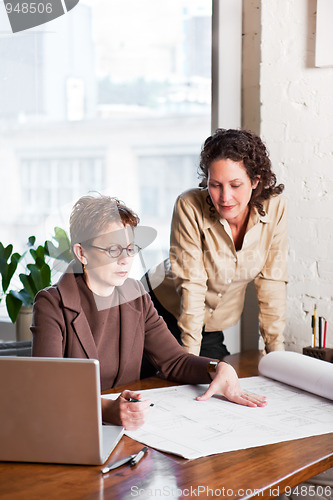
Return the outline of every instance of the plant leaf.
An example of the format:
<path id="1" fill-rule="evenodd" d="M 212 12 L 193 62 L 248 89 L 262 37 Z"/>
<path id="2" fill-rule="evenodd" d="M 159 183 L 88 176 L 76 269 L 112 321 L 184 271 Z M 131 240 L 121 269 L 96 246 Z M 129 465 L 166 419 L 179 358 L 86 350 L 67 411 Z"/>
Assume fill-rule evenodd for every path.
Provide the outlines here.
<path id="1" fill-rule="evenodd" d="M 0 273 L 2 276 L 3 277 L 6 273 L 7 265 L 8 267 L 7 261 L 4 257 L 0 256 Z"/>
<path id="2" fill-rule="evenodd" d="M 42 282 L 42 289 L 51 285 L 51 270 L 49 265 L 45 263 L 40 270 Z"/>
<path id="3" fill-rule="evenodd" d="M 20 291 L 11 290 L 10 293 L 12 295 L 23 303 L 23 305 L 28 306 L 32 305 L 34 300 L 27 292 L 25 289 L 21 289 Z"/>
<path id="4" fill-rule="evenodd" d="M 13 245 L 11 244 L 9 244 L 4 250 L 4 252 L 6 260 L 8 260 L 11 254 L 13 249 Z"/>
<path id="5" fill-rule="evenodd" d="M 51 285 L 51 273 L 50 268 L 48 264 L 44 263 L 39 269 L 39 266 L 33 264 L 29 265 L 29 268 L 31 272 L 31 278 L 30 283 L 33 282 L 33 287 L 35 290 L 35 294 L 40 290 L 46 287 Z"/>
<path id="6" fill-rule="evenodd" d="M 33 300 L 38 290 L 36 288 L 33 280 L 31 276 L 31 273 L 28 275 L 21 273 L 19 276 L 25 290 L 32 300 Z"/>
<path id="7" fill-rule="evenodd" d="M 64 229 L 55 226 L 54 231 L 54 236 L 52 237 L 56 242 L 59 246 L 55 246 L 51 241 L 47 240 L 45 243 L 45 249 L 48 255 L 55 259 L 62 260 L 66 262 L 70 262 L 73 258 L 70 241 L 66 232 Z"/>
<path id="8" fill-rule="evenodd" d="M 8 262 L 2 257 L 0 257 L 0 271 L 2 278 L 2 286 L 3 292 L 6 292 L 9 286 L 11 280 L 16 270 L 19 261 L 21 257 L 19 253 L 15 253 L 11 256 L 11 260 L 10 263 L 6 263 Z"/>
<path id="9" fill-rule="evenodd" d="M 37 248 L 38 249 L 32 249 L 31 248 L 30 253 L 35 261 L 35 263 L 39 269 L 40 268 L 45 264 L 45 251 L 44 246 L 39 245 Z"/>
<path id="10" fill-rule="evenodd" d="M 8 314 L 12 322 L 15 323 L 22 305 L 22 301 L 15 296 L 15 295 L 10 292 L 6 297 L 6 305 Z"/>
<path id="11" fill-rule="evenodd" d="M 6 260 L 4 261 L 8 261 L 9 258 L 11 254 L 13 249 L 13 245 L 11 245 L 11 244 L 6 247 L 5 248 L 1 242 L 0 245 L 0 257 L 4 259 Z"/>

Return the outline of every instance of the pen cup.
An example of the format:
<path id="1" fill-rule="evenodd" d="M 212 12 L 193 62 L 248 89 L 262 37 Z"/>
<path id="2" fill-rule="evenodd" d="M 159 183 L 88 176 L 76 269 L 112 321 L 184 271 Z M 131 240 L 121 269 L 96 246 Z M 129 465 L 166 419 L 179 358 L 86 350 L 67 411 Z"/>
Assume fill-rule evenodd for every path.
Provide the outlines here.
<path id="1" fill-rule="evenodd" d="M 312 357 L 314 357 L 318 359 L 330 362 L 333 362 L 333 349 L 331 348 L 323 348 L 307 346 L 303 348 L 303 354 Z"/>

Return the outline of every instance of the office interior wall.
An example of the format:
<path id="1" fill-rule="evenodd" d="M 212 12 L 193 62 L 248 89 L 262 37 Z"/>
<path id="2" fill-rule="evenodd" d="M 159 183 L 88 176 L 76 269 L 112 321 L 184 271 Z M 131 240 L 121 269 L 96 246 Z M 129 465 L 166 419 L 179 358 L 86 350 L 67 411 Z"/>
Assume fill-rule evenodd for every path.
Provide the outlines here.
<path id="1" fill-rule="evenodd" d="M 318 314 L 328 319 L 328 346 L 333 347 L 333 170 L 332 166 L 333 146 L 333 67 L 315 68 L 316 0 L 291 0 L 287 2 L 278 2 L 274 0 L 244 0 L 243 5 L 243 72 L 243 91 L 242 126 L 251 128 L 261 135 L 268 147 L 278 181 L 285 184 L 284 195 L 288 200 L 289 250 L 289 281 L 287 289 L 287 301 L 286 348 L 300 352 L 303 346 L 311 344 L 311 317 L 316 303 Z"/>

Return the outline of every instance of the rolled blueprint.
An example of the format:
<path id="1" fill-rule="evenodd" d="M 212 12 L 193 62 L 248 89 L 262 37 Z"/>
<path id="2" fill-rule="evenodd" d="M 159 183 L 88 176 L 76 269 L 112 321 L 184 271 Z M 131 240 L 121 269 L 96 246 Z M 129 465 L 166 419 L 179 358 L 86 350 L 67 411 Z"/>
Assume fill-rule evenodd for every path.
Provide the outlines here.
<path id="1" fill-rule="evenodd" d="M 322 360 L 294 352 L 288 351 L 273 351 L 264 356 L 260 361 L 258 366 L 259 372 L 262 375 L 315 394 L 329 399 L 333 400 L 333 364 Z"/>

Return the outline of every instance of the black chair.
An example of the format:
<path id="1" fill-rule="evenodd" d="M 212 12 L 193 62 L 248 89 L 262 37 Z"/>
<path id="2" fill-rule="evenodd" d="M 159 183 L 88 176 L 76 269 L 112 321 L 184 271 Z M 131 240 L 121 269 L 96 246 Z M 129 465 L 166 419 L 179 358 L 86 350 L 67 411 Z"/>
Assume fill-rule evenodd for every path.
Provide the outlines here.
<path id="1" fill-rule="evenodd" d="M 4 342 L 0 342 L 0 356 L 31 356 L 32 354 L 32 342 L 31 340 L 29 341 L 24 341 Z"/>

